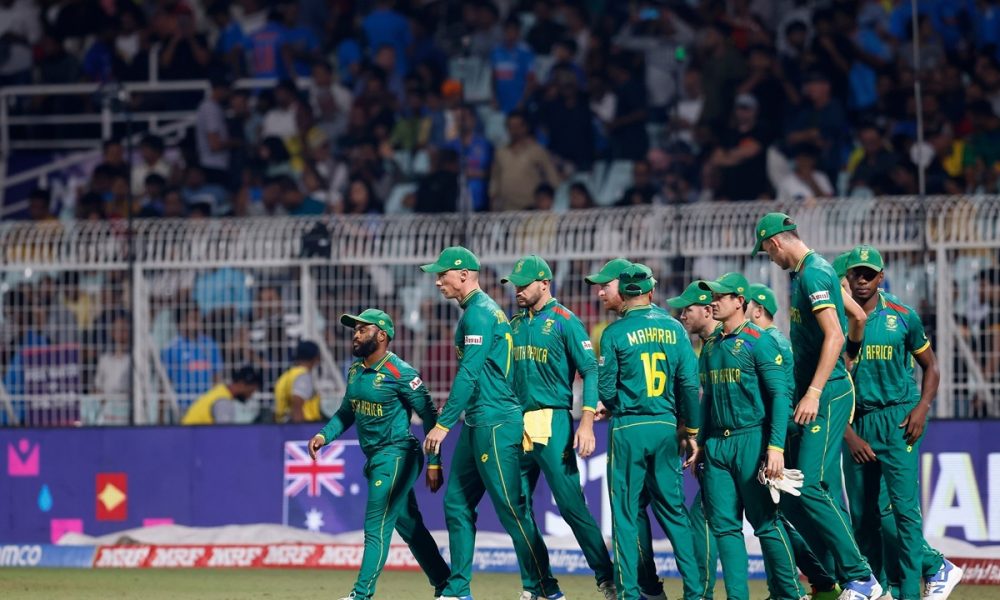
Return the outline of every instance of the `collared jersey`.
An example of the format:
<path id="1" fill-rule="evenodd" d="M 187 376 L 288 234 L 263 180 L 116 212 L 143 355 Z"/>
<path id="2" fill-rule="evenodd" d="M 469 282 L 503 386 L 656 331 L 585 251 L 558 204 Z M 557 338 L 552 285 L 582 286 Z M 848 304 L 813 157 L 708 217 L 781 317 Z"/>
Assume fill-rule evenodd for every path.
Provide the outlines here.
<path id="1" fill-rule="evenodd" d="M 900 302 L 898 298 L 890 294 L 880 291 L 877 305 L 866 321 L 863 344 L 853 372 L 857 387 L 858 410 L 863 412 L 895 405 L 912 403 L 919 400 L 920 394 L 914 376 L 914 357 L 926 351 L 930 345 L 921 320 L 916 311 Z"/>
<path id="2" fill-rule="evenodd" d="M 792 391 L 787 384 L 783 355 L 775 338 L 747 320 L 730 334 L 726 334 L 721 324 L 706 342 L 701 352 L 699 374 L 704 394 L 702 399 L 703 415 L 703 435 L 724 430 L 734 430 L 757 426 L 769 425 L 768 448 L 783 450 L 791 402 Z"/>
<path id="3" fill-rule="evenodd" d="M 513 338 L 506 314 L 493 299 L 480 290 L 475 290 L 460 302 L 464 312 L 456 328 L 454 340 L 458 357 L 458 368 L 449 397 L 438 420 L 438 426 L 447 430 L 457 423 L 460 415 L 464 410 L 466 424 L 470 426 L 487 426 L 501 423 L 522 422 L 523 416 L 521 405 L 513 391 L 510 378 L 513 355 Z"/>
<path id="4" fill-rule="evenodd" d="M 614 416 L 633 415 L 668 415 L 682 418 L 690 433 L 696 433 L 700 424 L 699 391 L 696 359 L 688 335 L 679 322 L 660 309 L 647 305 L 627 309 L 620 318 L 605 329 L 601 339 L 601 356 L 599 365 L 599 398 Z"/>
<path id="5" fill-rule="evenodd" d="M 585 410 L 597 410 L 597 360 L 583 323 L 570 311 L 553 297 L 538 313 L 526 308 L 513 317 L 510 322 L 514 342 L 513 353 L 513 388 L 526 412 L 544 408 L 571 409 L 573 402 L 573 382 L 578 371 L 583 378 L 583 406 Z"/>
<path id="6" fill-rule="evenodd" d="M 796 387 L 796 396 L 801 397 L 809 386 L 817 368 L 824 338 L 824 334 L 816 317 L 816 312 L 826 309 L 834 309 L 842 329 L 846 333 L 846 319 L 840 283 L 831 265 L 823 257 L 810 250 L 800 262 L 791 276 L 790 327 L 791 344 L 796 357 L 794 368 Z M 828 380 L 836 380 L 846 377 L 846 368 L 842 357 L 838 354 L 837 362 Z"/>
<path id="7" fill-rule="evenodd" d="M 296 380 L 310 371 L 306 366 L 294 366 L 281 375 L 275 385 L 275 420 L 280 423 L 288 420 L 291 412 L 291 402 Z M 322 417 L 320 406 L 320 395 L 314 391 L 310 398 L 306 398 L 302 408 L 304 421 L 319 421 Z"/>
<path id="8" fill-rule="evenodd" d="M 379 363 L 367 368 L 362 360 L 356 361 L 348 370 L 347 387 L 341 407 L 320 432 L 328 443 L 337 438 L 353 424 L 357 425 L 358 437 L 361 448 L 368 458 L 385 449 L 420 450 L 420 444 L 410 431 L 410 417 L 414 411 L 422 418 L 425 432 L 434 427 L 437 415 L 429 393 L 416 370 L 390 351 Z M 438 464 L 439 456 L 433 455 L 429 457 L 429 464 Z"/>
<path id="9" fill-rule="evenodd" d="M 220 383 L 213 387 L 194 402 L 185 414 L 181 422 L 182 425 L 209 425 L 215 422 L 212 410 L 214 405 L 220 400 L 229 400 L 233 399 L 232 394 L 226 384 Z"/>

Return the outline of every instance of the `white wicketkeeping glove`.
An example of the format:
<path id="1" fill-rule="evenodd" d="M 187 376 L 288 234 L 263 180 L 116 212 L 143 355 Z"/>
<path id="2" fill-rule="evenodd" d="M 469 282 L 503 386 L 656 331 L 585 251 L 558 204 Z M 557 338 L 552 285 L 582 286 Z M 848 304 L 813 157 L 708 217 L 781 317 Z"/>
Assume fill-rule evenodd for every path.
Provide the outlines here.
<path id="1" fill-rule="evenodd" d="M 765 467 L 762 465 L 758 473 L 758 481 L 767 487 L 773 502 L 777 505 L 780 501 L 780 493 L 785 493 L 794 496 L 801 496 L 800 488 L 803 487 L 804 477 L 801 471 L 796 469 L 783 469 L 783 477 L 779 479 L 771 479 L 765 476 Z"/>

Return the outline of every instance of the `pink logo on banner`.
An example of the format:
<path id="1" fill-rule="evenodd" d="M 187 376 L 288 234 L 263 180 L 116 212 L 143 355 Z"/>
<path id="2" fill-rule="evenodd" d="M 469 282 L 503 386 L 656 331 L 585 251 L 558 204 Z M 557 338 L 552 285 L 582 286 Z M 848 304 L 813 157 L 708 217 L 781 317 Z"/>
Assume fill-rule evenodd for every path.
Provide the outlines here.
<path id="1" fill-rule="evenodd" d="M 143 521 L 143 527 L 151 527 L 167 525 L 172 525 L 175 521 L 171 518 L 144 518 Z"/>
<path id="2" fill-rule="evenodd" d="M 51 519 L 50 524 L 51 543 L 56 544 L 66 533 L 83 533 L 83 523 L 82 519 Z"/>
<path id="3" fill-rule="evenodd" d="M 8 475 L 12 477 L 35 477 L 39 475 L 40 465 L 40 460 L 39 443 L 32 444 L 28 439 L 22 438 L 17 442 L 17 446 L 12 443 L 8 443 Z"/>

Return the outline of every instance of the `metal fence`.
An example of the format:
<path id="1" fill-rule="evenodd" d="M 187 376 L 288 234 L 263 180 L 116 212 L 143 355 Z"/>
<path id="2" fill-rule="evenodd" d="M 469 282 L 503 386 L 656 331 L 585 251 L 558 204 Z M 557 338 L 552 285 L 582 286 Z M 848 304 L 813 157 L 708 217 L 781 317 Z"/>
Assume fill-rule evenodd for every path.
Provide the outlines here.
<path id="1" fill-rule="evenodd" d="M 749 258 L 755 220 L 765 212 L 782 208 L 797 218 L 804 240 L 827 257 L 866 242 L 884 251 L 888 289 L 919 310 L 934 341 L 943 375 L 935 413 L 939 417 L 1000 416 L 998 369 L 1000 362 L 1000 197 L 840 200 L 790 206 L 764 202 L 595 210 L 564 213 L 511 213 L 476 215 L 466 222 L 452 216 L 184 221 L 137 221 L 132 235 L 134 256 L 128 257 L 128 232 L 121 223 L 0 224 L 1 370 L 0 423 L 44 426 L 176 423 L 194 399 L 243 363 L 256 365 L 264 373 L 264 389 L 239 409 L 240 422 L 269 419 L 275 380 L 289 365 L 298 339 L 318 341 L 324 357 L 318 375 L 325 413 L 337 408 L 350 361 L 349 330 L 339 324 L 339 314 L 377 305 L 394 315 L 398 328 L 392 349 L 418 368 L 437 400 L 446 397 L 456 367 L 451 338 L 459 309 L 438 295 L 432 278 L 416 269 L 448 244 L 465 243 L 482 257 L 482 286 L 510 312 L 514 309 L 512 290 L 500 287 L 499 280 L 522 254 L 539 253 L 551 261 L 557 297 L 579 315 L 595 340 L 612 317 L 604 313 L 583 277 L 609 258 L 622 255 L 650 264 L 660 280 L 659 301 L 678 292 L 693 278 L 709 278 L 734 269 L 775 288 L 779 298 L 787 297 L 788 278 L 763 257 Z M 329 232 L 330 258 L 309 254 L 318 223 Z"/>

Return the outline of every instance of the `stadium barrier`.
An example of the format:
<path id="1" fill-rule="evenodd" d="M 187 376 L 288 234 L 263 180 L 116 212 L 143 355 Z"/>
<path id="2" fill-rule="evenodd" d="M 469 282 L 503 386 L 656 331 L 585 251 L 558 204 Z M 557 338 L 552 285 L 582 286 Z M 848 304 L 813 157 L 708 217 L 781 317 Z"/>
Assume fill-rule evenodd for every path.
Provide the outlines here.
<path id="1" fill-rule="evenodd" d="M 553 264 L 556 296 L 581 317 L 596 342 L 608 321 L 583 277 L 608 258 L 622 255 L 649 263 L 659 279 L 658 302 L 678 292 L 693 278 L 713 278 L 728 270 L 741 270 L 752 280 L 771 284 L 780 298 L 787 297 L 788 277 L 762 257 L 749 258 L 756 219 L 771 209 L 791 212 L 810 246 L 829 257 L 864 242 L 884 251 L 888 289 L 921 312 L 938 356 L 943 378 L 934 410 L 937 417 L 1000 416 L 1000 322 L 994 308 L 1000 304 L 1000 273 L 995 265 L 1000 242 L 1000 197 L 971 197 L 843 199 L 793 205 L 770 202 L 721 203 L 550 213 L 475 214 L 465 222 L 457 216 L 400 215 L 309 219 L 281 218 L 196 221 L 138 220 L 130 234 L 124 222 L 0 223 L 0 291 L 3 299 L 0 332 L 8 346 L 0 353 L 0 423 L 38 426 L 176 423 L 197 396 L 240 364 L 252 363 L 264 369 L 265 387 L 239 413 L 238 422 L 267 421 L 274 381 L 288 365 L 297 339 L 318 341 L 324 358 L 318 376 L 327 415 L 336 409 L 350 362 L 348 332 L 339 325 L 339 314 L 374 305 L 393 313 L 398 327 L 393 349 L 416 367 L 438 401 L 445 396 L 456 367 L 450 339 L 460 311 L 436 292 L 432 278 L 415 268 L 446 246 L 465 242 L 482 257 L 482 287 L 513 312 L 513 294 L 498 281 L 521 255 L 538 252 Z M 176 362 L 185 349 L 184 335 L 210 340 L 199 364 Z M 787 310 L 777 314 L 779 326 L 787 329 Z M 183 317 L 192 313 L 194 322 L 185 333 Z M 25 342 L 26 330 L 38 334 Z"/>

